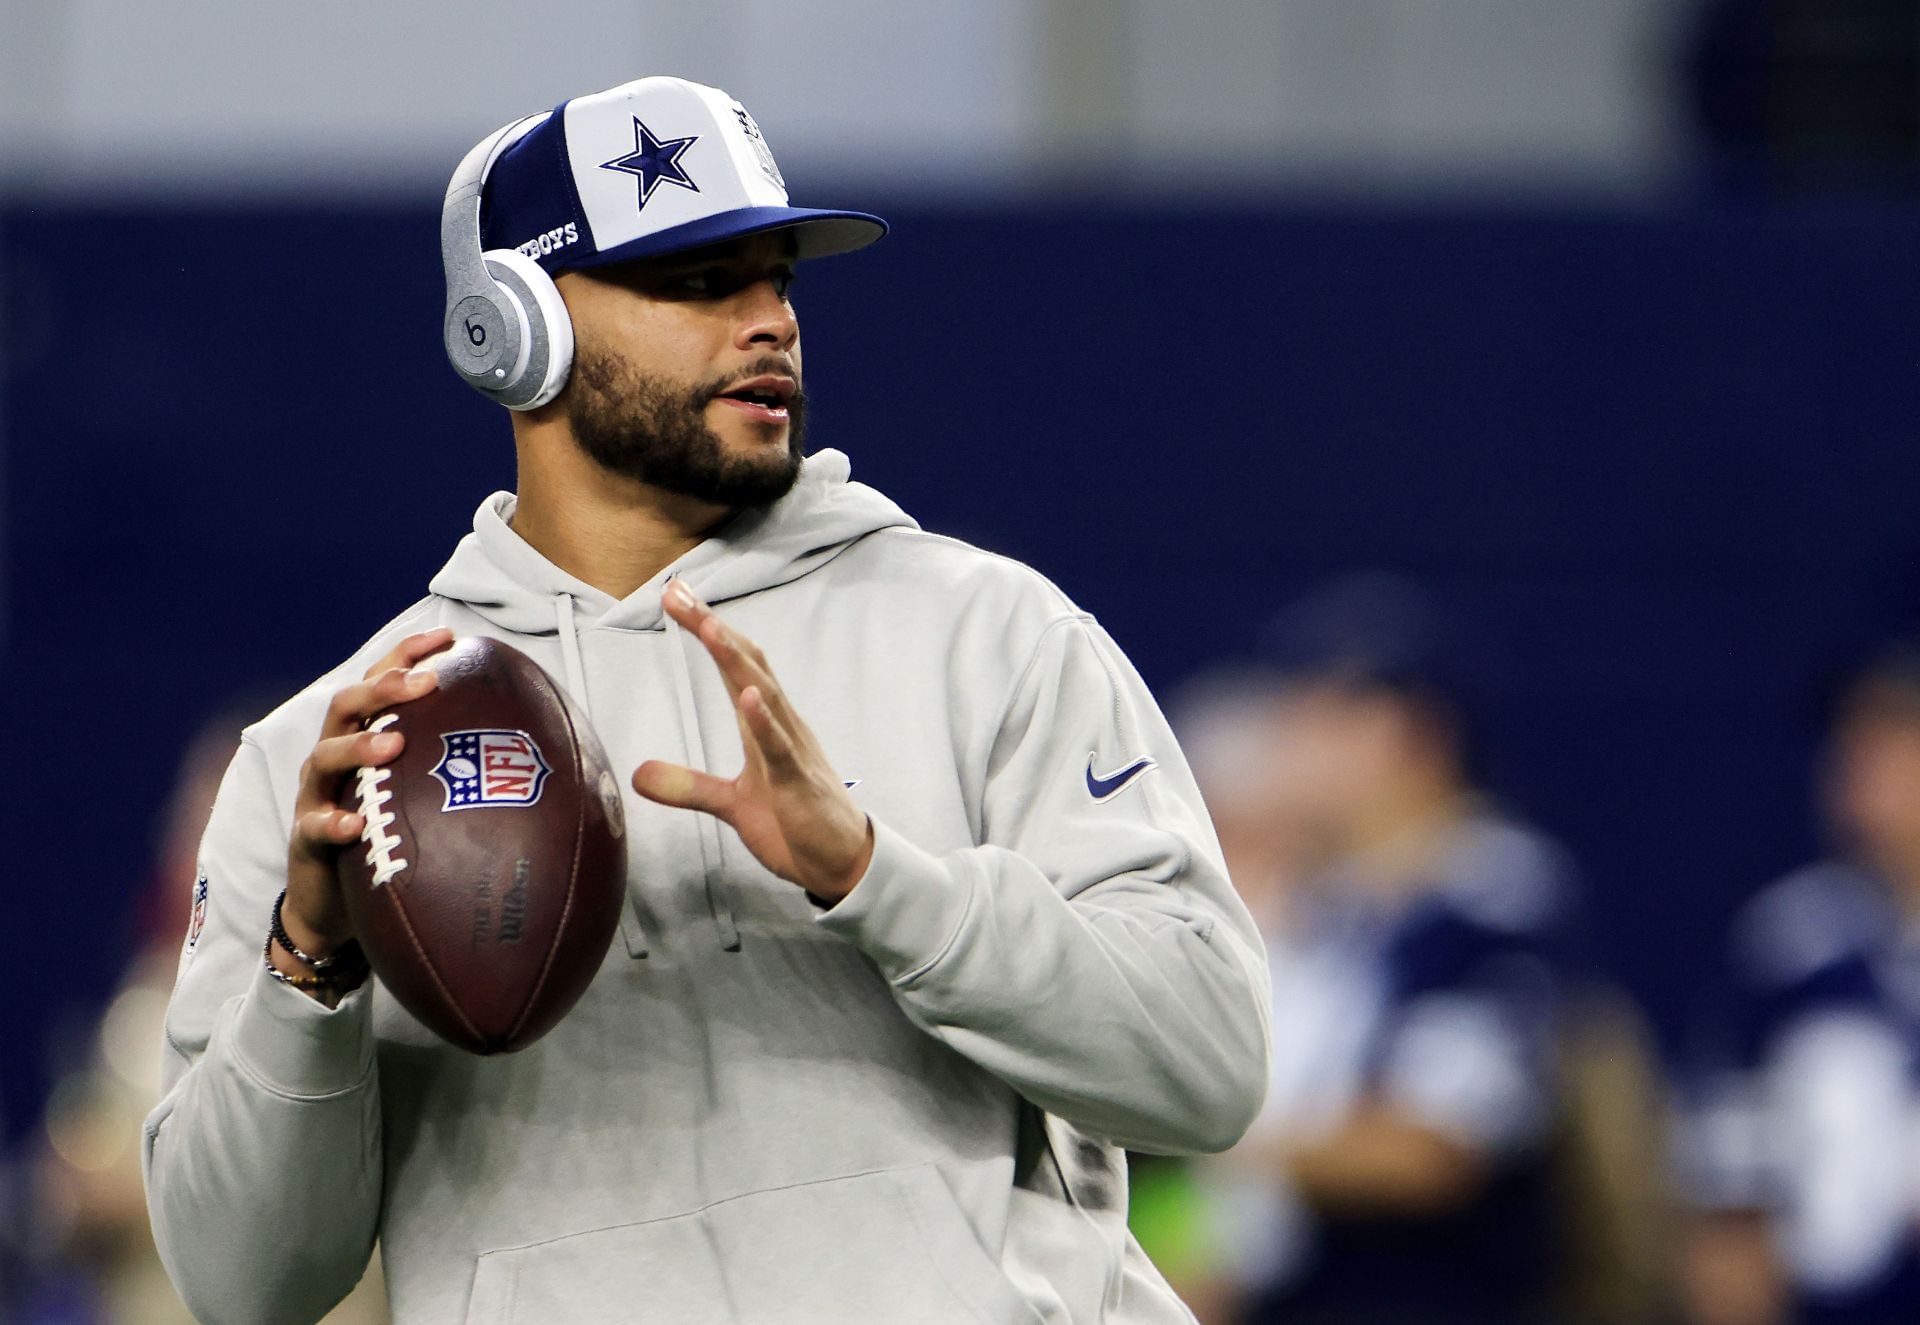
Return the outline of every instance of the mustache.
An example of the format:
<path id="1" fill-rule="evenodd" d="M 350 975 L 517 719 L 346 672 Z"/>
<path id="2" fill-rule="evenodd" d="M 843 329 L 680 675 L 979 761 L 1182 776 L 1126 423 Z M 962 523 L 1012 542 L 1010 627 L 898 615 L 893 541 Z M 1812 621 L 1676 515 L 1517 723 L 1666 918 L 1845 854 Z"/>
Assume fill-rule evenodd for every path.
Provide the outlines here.
<path id="1" fill-rule="evenodd" d="M 767 354 L 744 367 L 708 381 L 695 388 L 694 397 L 702 405 L 754 378 L 767 375 L 788 376 L 796 382 L 796 391 L 788 407 L 805 407 L 806 397 L 798 370 L 791 360 L 782 355 Z"/>

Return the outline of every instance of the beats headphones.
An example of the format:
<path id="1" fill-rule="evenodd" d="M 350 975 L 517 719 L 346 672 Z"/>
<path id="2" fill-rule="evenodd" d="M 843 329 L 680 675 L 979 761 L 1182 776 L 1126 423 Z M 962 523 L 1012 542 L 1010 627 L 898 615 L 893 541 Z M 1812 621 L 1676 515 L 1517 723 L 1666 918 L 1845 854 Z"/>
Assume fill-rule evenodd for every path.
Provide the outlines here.
<path id="1" fill-rule="evenodd" d="M 532 410 L 552 400 L 566 383 L 574 352 L 573 329 L 565 304 L 550 275 L 531 257 L 512 249 L 482 250 L 480 215 L 486 175 L 501 154 L 549 118 L 550 112 L 523 118 L 490 135 L 465 155 L 451 178 L 443 207 L 441 240 L 447 292 L 443 339 L 448 359 L 461 378 L 486 397 L 516 411 Z"/>

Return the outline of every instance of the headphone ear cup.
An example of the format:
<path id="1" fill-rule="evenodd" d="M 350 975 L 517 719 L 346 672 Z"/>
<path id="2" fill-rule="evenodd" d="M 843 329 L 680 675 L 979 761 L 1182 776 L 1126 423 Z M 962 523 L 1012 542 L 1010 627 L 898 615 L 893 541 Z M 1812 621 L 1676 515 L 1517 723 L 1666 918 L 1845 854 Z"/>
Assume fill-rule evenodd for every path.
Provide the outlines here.
<path id="1" fill-rule="evenodd" d="M 512 410 L 525 411 L 547 404 L 558 394 L 567 381 L 574 354 L 573 328 L 564 300 L 549 274 L 533 259 L 516 250 L 494 249 L 481 255 L 489 275 L 516 306 L 526 331 L 526 352 L 511 375 L 497 387 L 485 389 L 489 395 Z"/>

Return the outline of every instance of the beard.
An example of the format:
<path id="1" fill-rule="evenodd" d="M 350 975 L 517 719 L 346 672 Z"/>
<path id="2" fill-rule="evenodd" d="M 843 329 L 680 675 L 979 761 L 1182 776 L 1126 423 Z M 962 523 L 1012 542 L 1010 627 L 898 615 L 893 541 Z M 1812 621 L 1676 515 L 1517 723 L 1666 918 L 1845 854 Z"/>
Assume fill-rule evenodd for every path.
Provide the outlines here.
<path id="1" fill-rule="evenodd" d="M 573 436 L 586 454 L 607 470 L 663 490 L 732 509 L 766 507 L 784 496 L 798 479 L 802 458 L 806 398 L 798 390 L 788 403 L 788 437 L 785 449 L 735 456 L 704 418 L 705 407 L 733 384 L 760 374 L 793 375 L 789 362 L 771 355 L 730 375 L 690 387 L 642 371 L 623 356 L 582 349 L 576 355 L 566 409 Z"/>

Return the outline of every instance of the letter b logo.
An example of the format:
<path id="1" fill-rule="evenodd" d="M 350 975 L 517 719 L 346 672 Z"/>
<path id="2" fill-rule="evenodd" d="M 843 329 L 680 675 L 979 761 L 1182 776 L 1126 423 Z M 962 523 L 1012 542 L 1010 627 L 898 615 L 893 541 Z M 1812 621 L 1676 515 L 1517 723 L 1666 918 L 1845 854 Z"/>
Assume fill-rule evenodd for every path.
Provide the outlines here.
<path id="1" fill-rule="evenodd" d="M 449 310 L 444 326 L 446 351 L 456 367 L 470 376 L 484 376 L 491 381 L 502 379 L 507 375 L 501 368 L 502 356 L 514 353 L 514 341 L 498 309 L 481 296 L 470 296 Z"/>

